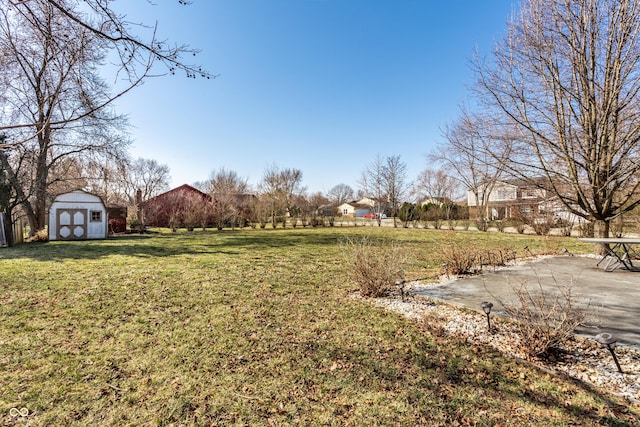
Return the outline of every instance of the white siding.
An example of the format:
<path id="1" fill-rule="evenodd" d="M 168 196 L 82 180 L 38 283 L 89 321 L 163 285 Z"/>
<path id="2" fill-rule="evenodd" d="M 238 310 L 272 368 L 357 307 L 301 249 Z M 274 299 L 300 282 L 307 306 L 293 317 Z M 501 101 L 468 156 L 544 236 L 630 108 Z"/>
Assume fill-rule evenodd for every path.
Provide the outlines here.
<path id="1" fill-rule="evenodd" d="M 108 221 L 106 208 L 100 197 L 80 190 L 59 195 L 52 204 L 49 211 L 49 240 L 58 240 L 58 235 L 59 227 L 63 227 L 60 234 L 63 237 L 72 236 L 79 239 L 103 239 L 107 237 L 108 231 Z"/>
<path id="2" fill-rule="evenodd" d="M 496 182 L 490 192 L 486 202 L 496 202 L 513 201 L 517 200 L 517 186 L 501 182 Z M 467 193 L 467 200 L 468 206 L 477 206 L 477 202 L 473 191 L 469 190 Z M 480 189 L 478 192 L 478 198 L 482 201 L 484 189 Z"/>

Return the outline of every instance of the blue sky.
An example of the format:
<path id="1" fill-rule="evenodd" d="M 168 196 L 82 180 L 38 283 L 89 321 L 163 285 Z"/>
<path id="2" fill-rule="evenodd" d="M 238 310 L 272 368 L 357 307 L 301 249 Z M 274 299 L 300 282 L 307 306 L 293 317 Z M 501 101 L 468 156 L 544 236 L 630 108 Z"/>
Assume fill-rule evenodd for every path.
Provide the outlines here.
<path id="1" fill-rule="evenodd" d="M 161 0 L 154 6 L 145 1 L 115 3 L 133 21 L 158 22 L 160 37 L 202 50 L 194 60 L 219 77 L 215 79 L 189 79 L 181 75 L 153 78 L 117 102 L 116 109 L 130 118 L 133 157 L 151 158 L 171 168 L 172 186 L 203 180 L 220 167 L 236 172 L 255 186 L 269 166 L 300 169 L 309 192 L 326 192 L 341 182 L 356 188 L 359 175 L 376 158 L 397 155 L 407 164 L 408 180 L 414 180 L 422 169 L 430 167 L 425 156 L 442 140 L 441 128 L 456 118 L 460 105 L 470 97 L 468 87 L 474 80 L 468 63 L 476 48 L 486 55 L 503 34 L 516 1 L 504 0 L 431 1 L 427 0 L 195 0 L 186 8 L 174 0 Z"/>

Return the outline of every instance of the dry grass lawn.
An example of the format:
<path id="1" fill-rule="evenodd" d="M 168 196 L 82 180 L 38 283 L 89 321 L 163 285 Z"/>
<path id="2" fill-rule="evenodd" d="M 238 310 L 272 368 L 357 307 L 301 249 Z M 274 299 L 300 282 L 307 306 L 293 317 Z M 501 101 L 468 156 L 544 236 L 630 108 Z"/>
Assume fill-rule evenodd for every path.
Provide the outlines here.
<path id="1" fill-rule="evenodd" d="M 145 235 L 86 242 L 55 242 L 0 249 L 0 425 L 32 426 L 91 425 L 137 426 L 194 425 L 509 425 L 640 425 L 640 409 L 616 398 L 559 377 L 555 377 L 481 348 L 474 348 L 438 334 L 436 329 L 347 297 L 355 285 L 348 280 L 339 242 L 347 236 L 370 234 L 402 243 L 411 261 L 405 268 L 407 278 L 435 277 L 440 273 L 442 244 L 451 241 L 488 248 L 509 247 L 519 251 L 526 245 L 536 252 L 556 251 L 565 246 L 575 253 L 592 250 L 571 239 L 452 231 L 336 227 L 323 229 L 256 230 Z M 11 416 L 11 408 L 28 408 L 28 417 Z"/>

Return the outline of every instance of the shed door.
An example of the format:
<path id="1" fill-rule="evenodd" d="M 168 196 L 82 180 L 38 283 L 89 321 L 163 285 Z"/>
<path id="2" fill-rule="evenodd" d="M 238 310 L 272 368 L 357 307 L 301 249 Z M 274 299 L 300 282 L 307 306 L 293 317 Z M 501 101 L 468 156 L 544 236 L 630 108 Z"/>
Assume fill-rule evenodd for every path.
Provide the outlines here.
<path id="1" fill-rule="evenodd" d="M 57 225 L 58 223 L 57 238 L 60 240 L 66 240 L 87 239 L 87 209 L 63 209 L 59 208 L 56 212 L 57 216 Z"/>

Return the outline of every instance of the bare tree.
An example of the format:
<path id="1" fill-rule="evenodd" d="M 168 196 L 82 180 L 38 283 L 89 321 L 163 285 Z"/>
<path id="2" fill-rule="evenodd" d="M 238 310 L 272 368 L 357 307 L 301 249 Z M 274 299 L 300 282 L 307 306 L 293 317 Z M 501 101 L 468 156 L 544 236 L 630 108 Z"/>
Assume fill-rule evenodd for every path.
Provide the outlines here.
<path id="1" fill-rule="evenodd" d="M 0 9 L 0 58 L 4 64 L 1 83 L 3 102 L 0 108 L 0 121 L 19 124 L 7 127 L 7 139 L 0 155 L 0 164 L 8 173 L 16 194 L 25 211 L 33 234 L 45 226 L 48 201 L 54 196 L 52 185 L 66 176 L 59 170 L 85 159 L 103 156 L 121 157 L 128 141 L 119 131 L 127 124 L 124 118 L 116 115 L 106 108 L 94 108 L 109 100 L 108 89 L 96 71 L 104 59 L 104 50 L 100 40 L 82 26 L 68 21 L 51 2 L 31 0 L 18 3 L 10 2 Z"/>
<path id="2" fill-rule="evenodd" d="M 534 178 L 545 177 L 544 185 L 571 213 L 594 222 L 595 236 L 608 237 L 610 221 L 640 204 L 637 192 L 639 184 L 640 154 L 640 4 L 632 0 L 579 0 L 571 1 L 549 0 L 526 0 L 510 23 L 505 39 L 495 47 L 491 63 L 477 62 L 478 91 L 488 110 L 495 113 L 495 124 L 502 126 L 492 131 L 513 134 L 510 161 L 502 163 L 511 173 L 536 185 Z"/>
<path id="3" fill-rule="evenodd" d="M 504 175 L 502 164 L 509 155 L 508 145 L 500 144 L 501 140 L 487 136 L 487 129 L 491 128 L 490 124 L 480 117 L 473 116 L 463 110 L 461 116 L 454 124 L 446 126 L 442 132 L 447 142 L 438 146 L 436 151 L 429 155 L 429 161 L 442 163 L 443 167 L 452 172 L 454 177 L 473 195 L 477 211 L 477 218 L 478 228 L 485 231 L 488 227 L 487 220 L 489 216 L 487 207 L 490 194 L 497 181 Z"/>
<path id="4" fill-rule="evenodd" d="M 9 176 L 7 172 L 4 168 L 0 168 L 0 215 L 4 215 L 4 221 L 1 222 L 5 229 L 1 231 L 5 237 L 5 243 L 8 246 L 14 246 L 12 225 L 13 215 L 13 209 L 17 207 L 18 205 L 12 186 L 9 180 Z M 5 139 L 4 135 L 0 133 L 0 144 Z M 0 148 L 0 152 L 4 149 Z"/>
<path id="5" fill-rule="evenodd" d="M 160 164 L 154 159 L 149 159 L 139 158 L 132 161 L 127 161 L 121 168 L 121 172 L 124 179 L 124 191 L 131 205 L 135 204 L 135 196 L 138 189 L 141 190 L 141 197 L 143 201 L 152 198 L 169 189 L 169 183 L 171 178 L 169 166 Z"/>
<path id="6" fill-rule="evenodd" d="M 239 176 L 235 171 L 231 171 L 221 168 L 220 170 L 212 172 L 208 180 L 197 184 L 199 188 L 211 196 L 211 209 L 212 217 L 216 226 L 220 230 L 227 225 L 235 226 L 238 218 L 246 209 L 246 202 L 249 195 L 249 186 L 246 179 Z"/>
<path id="7" fill-rule="evenodd" d="M 413 188 L 413 193 L 417 199 L 433 199 L 441 202 L 453 200 L 461 196 L 460 182 L 451 175 L 450 175 L 443 169 L 431 169 L 427 168 L 420 172 Z"/>
<path id="8" fill-rule="evenodd" d="M 134 204 L 135 198 L 135 190 L 130 196 L 126 194 L 126 181 L 128 173 L 128 165 L 126 159 L 118 158 L 103 161 L 96 159 L 91 159 L 83 164 L 82 175 L 86 182 L 85 188 L 90 192 L 101 197 L 105 204 L 125 206 Z"/>
<path id="9" fill-rule="evenodd" d="M 406 195 L 408 189 L 408 185 L 406 181 L 406 164 L 400 160 L 400 155 L 388 157 L 383 160 L 378 154 L 375 160 L 371 163 L 367 165 L 361 176 L 359 183 L 361 193 L 375 201 L 374 209 L 379 227 L 382 222 L 382 215 L 387 208 L 389 210 L 394 219 L 394 227 L 397 226 L 397 216 L 402 200 Z"/>
<path id="10" fill-rule="evenodd" d="M 113 0 L 0 0 L 0 7 L 5 23 L 11 27 L 11 34 L 1 34 L 6 43 L 1 51 L 11 44 L 9 55 L 23 62 L 22 54 L 28 53 L 28 47 L 13 43 L 24 34 L 34 39 L 49 39 L 52 47 L 42 59 L 47 62 L 60 63 L 59 58 L 80 58 L 84 56 L 76 46 L 90 40 L 97 44 L 103 56 L 110 51 L 111 63 L 116 64 L 119 89 L 114 93 L 64 110 L 65 114 L 38 116 L 12 115 L 6 103 L 3 112 L 12 120 L 0 120 L 0 131 L 22 131 L 16 133 L 16 137 L 4 142 L 5 145 L 16 145 L 32 139 L 46 130 L 45 124 L 50 127 L 59 127 L 84 120 L 110 105 L 113 101 L 141 84 L 146 78 L 183 71 L 189 79 L 199 76 L 206 78 L 215 77 L 199 66 L 187 63 L 184 58 L 196 55 L 198 51 L 183 45 L 177 45 L 158 38 L 157 24 L 152 26 L 133 23 L 123 14 L 116 11 Z M 10 83 L 12 78 L 8 76 L 10 65 L 3 59 L 3 83 Z M 33 76 L 33 70 L 22 65 L 11 70 Z M 178 4 L 185 5 L 191 3 L 185 0 L 178 0 Z M 163 68 L 157 70 L 156 64 L 160 64 Z M 6 95 L 0 87 L 0 96 Z M 55 28 L 50 24 L 55 21 Z"/>
<path id="11" fill-rule="evenodd" d="M 335 204 L 336 207 L 342 204 L 354 200 L 354 190 L 348 185 L 342 183 L 333 187 L 328 191 L 327 196 L 331 203 Z"/>
<path id="12" fill-rule="evenodd" d="M 381 226 L 381 217 L 386 204 L 387 190 L 384 173 L 384 162 L 378 153 L 373 162 L 369 163 L 365 168 L 361 175 L 360 179 L 358 183 L 360 187 L 360 191 L 363 196 L 372 199 L 374 202 L 374 211 L 377 218 L 378 226 Z"/>
<path id="13" fill-rule="evenodd" d="M 402 162 L 399 155 L 387 157 L 383 169 L 383 175 L 386 187 L 387 199 L 391 209 L 391 213 L 394 223 L 394 227 L 397 227 L 397 220 L 398 212 L 402 203 L 407 195 L 409 187 L 406 178 L 406 163 Z"/>
<path id="14" fill-rule="evenodd" d="M 208 219 L 209 210 L 208 206 L 210 201 L 203 199 L 200 195 L 194 194 L 183 194 L 183 210 L 181 214 L 182 222 L 188 231 L 193 231 L 196 226 L 206 224 Z"/>
<path id="15" fill-rule="evenodd" d="M 196 185 L 199 188 L 203 191 L 210 194 L 246 194 L 249 190 L 248 180 L 239 176 L 237 172 L 228 170 L 224 168 L 211 172 L 209 179 Z"/>
<path id="16" fill-rule="evenodd" d="M 324 225 L 326 216 L 328 218 L 330 225 L 333 225 L 336 210 L 332 202 L 320 192 L 317 192 L 310 195 L 307 199 L 307 205 L 312 226 Z M 331 205 L 328 210 L 328 205 Z"/>
<path id="17" fill-rule="evenodd" d="M 461 196 L 461 188 L 460 181 L 450 175 L 443 169 L 424 169 L 420 174 L 413 188 L 413 193 L 418 203 L 428 199 L 435 201 L 443 206 L 447 221 L 451 218 L 452 202 Z"/>
<path id="18" fill-rule="evenodd" d="M 286 223 L 286 216 L 289 215 L 294 197 L 303 194 L 306 190 L 302 185 L 302 172 L 297 169 L 293 169 L 289 168 L 281 169 L 274 165 L 266 169 L 262 180 L 259 186 L 261 197 L 270 207 L 271 217 L 273 228 L 277 225 L 278 221 L 281 221 L 284 227 Z"/>

